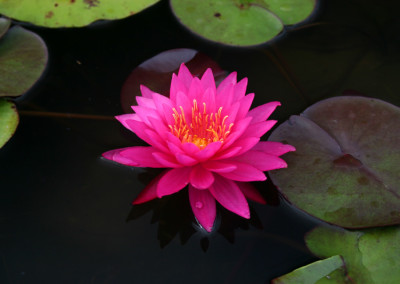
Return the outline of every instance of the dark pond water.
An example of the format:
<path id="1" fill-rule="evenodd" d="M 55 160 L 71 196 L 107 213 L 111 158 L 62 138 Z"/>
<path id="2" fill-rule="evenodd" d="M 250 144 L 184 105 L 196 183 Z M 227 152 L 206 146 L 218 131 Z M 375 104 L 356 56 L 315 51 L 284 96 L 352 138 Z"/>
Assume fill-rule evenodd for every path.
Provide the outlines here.
<path id="1" fill-rule="evenodd" d="M 272 116 L 282 122 L 292 114 L 297 114 L 316 101 L 344 93 L 360 93 L 399 105 L 400 37 L 399 5 L 392 1 L 322 1 L 313 18 L 305 24 L 291 29 L 273 43 L 251 48 L 224 47 L 196 37 L 180 26 L 171 14 L 166 0 L 139 14 L 123 20 L 96 24 L 86 28 L 57 30 L 29 27 L 43 37 L 49 48 L 49 65 L 41 81 L 29 92 L 16 101 L 21 114 L 20 124 L 15 135 L 0 151 L 0 283 L 268 283 L 271 279 L 315 260 L 303 244 L 303 235 L 319 222 L 291 207 L 268 181 L 256 185 L 267 199 L 268 206 L 251 203 L 252 219 L 247 221 L 219 207 L 217 231 L 208 235 L 197 229 L 185 192 L 133 208 L 130 203 L 156 172 L 152 170 L 133 169 L 108 162 L 99 157 L 103 151 L 142 143 L 111 117 L 121 113 L 120 96 L 121 87 L 132 70 L 143 61 L 162 51 L 174 48 L 193 48 L 207 54 L 228 71 L 238 71 L 238 78 L 249 77 L 248 91 L 256 94 L 253 106 L 274 100 L 282 101 L 282 106 Z M 87 116 L 55 116 L 48 113 L 83 114 Z"/>

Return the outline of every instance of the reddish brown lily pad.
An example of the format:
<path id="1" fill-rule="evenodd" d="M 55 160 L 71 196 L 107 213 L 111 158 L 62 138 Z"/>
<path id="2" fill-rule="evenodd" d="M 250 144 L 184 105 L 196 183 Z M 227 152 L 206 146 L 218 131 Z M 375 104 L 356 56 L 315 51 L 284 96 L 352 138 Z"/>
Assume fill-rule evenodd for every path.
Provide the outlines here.
<path id="1" fill-rule="evenodd" d="M 121 96 L 121 104 L 124 112 L 129 113 L 133 112 L 131 106 L 136 104 L 136 96 L 141 96 L 140 85 L 143 85 L 149 88 L 153 91 L 169 97 L 169 92 L 172 74 L 177 72 L 181 64 L 184 63 L 191 71 L 193 75 L 198 76 L 202 75 L 207 68 L 212 68 L 217 83 L 222 80 L 226 73 L 221 69 L 217 63 L 207 56 L 195 50 L 182 48 L 180 49 L 174 49 L 165 51 L 147 60 L 134 69 L 125 82 L 122 89 Z"/>
<path id="2" fill-rule="evenodd" d="M 330 223 L 349 228 L 358 228 L 391 225 L 400 223 L 400 155 L 399 147 L 400 143 L 400 108 L 383 101 L 370 98 L 345 96 L 332 98 L 316 103 L 299 116 L 292 116 L 289 120 L 278 127 L 271 135 L 269 140 L 285 142 L 296 147 L 296 152 L 286 154 L 285 159 L 289 165 L 286 169 L 269 173 L 272 181 L 295 206 L 318 218 Z"/>

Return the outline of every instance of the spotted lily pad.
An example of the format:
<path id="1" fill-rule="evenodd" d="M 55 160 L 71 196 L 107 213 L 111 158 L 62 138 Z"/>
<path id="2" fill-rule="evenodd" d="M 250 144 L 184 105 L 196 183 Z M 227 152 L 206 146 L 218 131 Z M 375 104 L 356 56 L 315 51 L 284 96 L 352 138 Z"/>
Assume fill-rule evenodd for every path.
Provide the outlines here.
<path id="1" fill-rule="evenodd" d="M 39 79 L 45 68 L 48 55 L 46 46 L 42 39 L 37 35 L 18 26 L 14 26 L 0 39 L 0 96 L 18 96 L 24 93 Z"/>
<path id="2" fill-rule="evenodd" d="M 0 99 L 0 148 L 4 146 L 4 145 L 11 137 L 14 133 L 16 129 L 19 122 L 19 117 L 15 106 L 14 103 L 8 101 L 4 99 Z"/>
<path id="3" fill-rule="evenodd" d="M 192 49 L 180 48 L 182 49 L 174 49 L 165 51 L 147 60 L 134 69 L 125 82 L 122 89 L 121 96 L 121 104 L 125 112 L 128 113 L 132 112 L 131 106 L 136 104 L 136 96 L 141 95 L 140 90 L 140 85 L 145 85 L 155 92 L 168 96 L 172 74 L 177 72 L 181 64 L 184 62 L 194 75 L 201 76 L 207 68 L 212 68 L 217 83 L 224 78 L 225 73 L 216 62 L 204 54 Z"/>
<path id="4" fill-rule="evenodd" d="M 297 23 L 308 17 L 313 11 L 315 4 L 315 0 L 221 0 L 217 1 L 211 0 L 198 1 L 194 0 L 169 0 L 174 13 L 181 22 L 193 32 L 210 40 L 230 45 L 246 46 L 260 44 L 272 39 L 283 30 L 284 25 L 289 25 Z"/>
<path id="5" fill-rule="evenodd" d="M 361 231 L 349 231 L 323 227 L 319 227 L 310 232 L 305 239 L 308 247 L 317 257 L 324 258 L 339 255 L 343 258 L 345 265 L 345 273 L 341 272 L 336 274 L 334 278 L 326 279 L 328 283 L 400 283 L 400 271 L 398 268 L 400 265 L 400 226 L 393 227 L 378 228 Z M 295 282 L 285 282 L 289 284 Z M 320 284 L 326 282 L 316 282 Z"/>
<path id="6" fill-rule="evenodd" d="M 98 0 L 20 0 L 16 1 L 4 0 L 0 0 L 0 10 L 3 15 L 22 21 L 30 22 L 36 25 L 51 27 L 78 27 L 87 25 L 97 20 L 104 19 L 120 19 L 135 14 L 159 1 L 157 0 L 116 0 L 112 1 Z"/>
<path id="7" fill-rule="evenodd" d="M 296 152 L 286 154 L 285 159 L 289 165 L 287 169 L 269 172 L 273 182 L 294 205 L 308 213 L 327 222 L 349 228 L 358 228 L 400 224 L 400 153 L 399 149 L 400 141 L 400 108 L 383 101 L 376 99 L 361 97 L 344 96 L 332 98 L 317 103 L 307 109 L 299 116 L 292 116 L 289 120 L 278 127 L 271 135 L 269 140 L 285 142 L 296 147 Z"/>

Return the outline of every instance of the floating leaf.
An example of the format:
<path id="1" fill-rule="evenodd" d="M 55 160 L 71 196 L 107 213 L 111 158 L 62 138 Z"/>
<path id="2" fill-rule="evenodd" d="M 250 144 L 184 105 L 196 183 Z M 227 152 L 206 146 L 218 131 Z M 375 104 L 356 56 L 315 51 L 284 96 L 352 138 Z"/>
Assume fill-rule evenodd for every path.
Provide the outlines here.
<path id="1" fill-rule="evenodd" d="M 339 269 L 344 274 L 344 264 L 342 259 L 340 256 L 336 255 L 310 264 L 302 267 L 291 272 L 285 275 L 278 278 L 272 280 L 272 284 L 286 284 L 309 283 L 317 283 L 317 281 L 324 278 L 329 279 L 332 284 L 332 279 L 331 274 Z"/>
<path id="2" fill-rule="evenodd" d="M 181 22 L 193 32 L 208 39 L 226 44 L 233 45 L 246 46 L 260 44 L 272 39 L 282 31 L 284 24 L 293 24 L 303 20 L 309 16 L 313 10 L 315 5 L 315 0 L 248 0 L 244 1 L 234 0 L 222 0 L 218 1 L 208 0 L 201 1 L 191 0 L 170 0 L 171 6 L 174 13 Z"/>
<path id="3" fill-rule="evenodd" d="M 328 99 L 320 102 L 310 107 L 300 116 L 292 116 L 289 120 L 278 127 L 271 135 L 269 140 L 285 142 L 296 147 L 296 151 L 286 155 L 285 159 L 289 165 L 287 169 L 270 172 L 271 180 L 294 205 L 310 214 L 327 222 L 350 228 L 357 228 L 390 225 L 400 223 L 400 178 L 399 174 L 400 166 L 400 153 L 397 148 L 400 143 L 399 127 L 400 123 L 400 108 L 379 100 L 370 98 L 345 96 Z"/>
<path id="4" fill-rule="evenodd" d="M 352 283 L 400 283 L 400 271 L 398 268 L 400 264 L 400 227 L 394 227 L 378 228 L 361 231 L 348 231 L 323 227 L 319 227 L 310 232 L 305 238 L 308 248 L 317 256 L 323 258 L 338 255 L 342 256 L 346 267 L 347 275 L 343 275 L 342 279 L 335 278 L 335 281 L 329 281 L 329 283 L 349 283 L 350 278 Z"/>
<path id="5" fill-rule="evenodd" d="M 315 0 L 264 0 L 265 6 L 279 17 L 285 25 L 292 25 L 300 22 L 304 20 L 309 17 L 313 10 L 315 6 Z M 252 2 L 257 3 L 260 1 L 253 1 Z"/>
<path id="6" fill-rule="evenodd" d="M 48 55 L 46 46 L 42 39 L 37 35 L 20 27 L 17 26 L 10 29 L 0 41 L 0 96 L 18 96 L 24 93 L 39 79 L 45 68 Z"/>
<path id="7" fill-rule="evenodd" d="M 16 1 L 4 0 L 0 0 L 0 10 L 3 15 L 22 21 L 30 22 L 36 25 L 51 27 L 78 27 L 87 25 L 97 20 L 104 19 L 112 20 L 124 18 L 137 13 L 155 3 L 159 0 L 116 0 L 112 1 L 96 0 L 22 0 Z"/>
<path id="8" fill-rule="evenodd" d="M 11 21 L 8 19 L 4 18 L 0 18 L 0 38 L 6 33 L 10 26 Z"/>
<path id="9" fill-rule="evenodd" d="M 165 51 L 147 60 L 134 69 L 125 82 L 122 89 L 121 96 L 121 104 L 125 112 L 130 113 L 132 112 L 131 106 L 136 104 L 136 96 L 141 95 L 140 90 L 140 85 L 145 85 L 153 91 L 167 96 L 169 95 L 169 91 L 172 73 L 176 73 L 182 63 L 185 63 L 194 75 L 199 76 L 208 68 L 212 69 L 217 81 L 221 80 L 225 73 L 218 65 L 218 64 L 207 56 L 192 49 L 182 49 L 184 48 Z"/>
<path id="10" fill-rule="evenodd" d="M 19 117 L 15 106 L 14 103 L 8 101 L 4 99 L 0 99 L 0 148 L 11 138 L 15 131 L 19 122 Z"/>

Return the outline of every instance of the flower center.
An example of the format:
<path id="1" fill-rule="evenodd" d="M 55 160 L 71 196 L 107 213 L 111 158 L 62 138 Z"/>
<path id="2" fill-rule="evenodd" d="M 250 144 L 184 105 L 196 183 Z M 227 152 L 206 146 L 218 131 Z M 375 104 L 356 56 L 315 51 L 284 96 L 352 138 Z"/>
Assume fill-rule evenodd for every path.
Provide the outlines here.
<path id="1" fill-rule="evenodd" d="M 220 107 L 216 113 L 207 113 L 205 103 L 203 103 L 203 111 L 199 110 L 198 105 L 196 100 L 193 100 L 193 105 L 191 113 L 191 120 L 186 119 L 184 110 L 182 106 L 179 107 L 179 111 L 175 108 L 173 108 L 173 117 L 175 122 L 173 126 L 169 124 L 172 134 L 180 139 L 182 143 L 189 142 L 193 143 L 201 149 L 205 148 L 210 143 L 218 141 L 224 142 L 231 130 L 233 123 L 229 123 L 229 127 L 226 123 L 228 117 L 227 115 L 222 118 L 222 107 Z"/>

